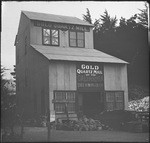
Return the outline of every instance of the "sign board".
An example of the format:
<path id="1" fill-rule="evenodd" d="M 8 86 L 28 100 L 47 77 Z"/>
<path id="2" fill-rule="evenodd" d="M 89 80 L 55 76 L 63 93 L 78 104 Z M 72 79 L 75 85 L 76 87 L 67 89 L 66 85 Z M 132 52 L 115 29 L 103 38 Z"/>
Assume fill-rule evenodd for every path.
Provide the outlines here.
<path id="1" fill-rule="evenodd" d="M 66 30 L 73 30 L 80 31 L 89 32 L 90 30 L 89 26 L 79 25 L 69 24 L 57 23 L 51 22 L 41 21 L 35 20 L 34 22 L 34 26 L 43 27 L 55 29 Z"/>
<path id="2" fill-rule="evenodd" d="M 104 89 L 104 78 L 103 69 L 103 65 L 98 63 L 91 63 L 85 62 L 83 63 L 79 63 L 76 65 L 77 81 L 77 90 L 80 91 L 100 91 Z"/>

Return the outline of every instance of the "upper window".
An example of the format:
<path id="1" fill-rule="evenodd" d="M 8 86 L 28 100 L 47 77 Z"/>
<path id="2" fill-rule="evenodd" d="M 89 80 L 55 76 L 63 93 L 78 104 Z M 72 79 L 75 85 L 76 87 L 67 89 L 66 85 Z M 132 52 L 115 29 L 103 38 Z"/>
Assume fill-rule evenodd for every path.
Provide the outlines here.
<path id="1" fill-rule="evenodd" d="M 59 44 L 59 31 L 57 30 L 51 29 L 43 28 L 43 44 L 46 45 L 58 46 Z"/>
<path id="2" fill-rule="evenodd" d="M 70 47 L 84 47 L 84 40 L 85 42 L 84 32 L 74 31 L 70 31 L 69 36 L 69 41 Z"/>

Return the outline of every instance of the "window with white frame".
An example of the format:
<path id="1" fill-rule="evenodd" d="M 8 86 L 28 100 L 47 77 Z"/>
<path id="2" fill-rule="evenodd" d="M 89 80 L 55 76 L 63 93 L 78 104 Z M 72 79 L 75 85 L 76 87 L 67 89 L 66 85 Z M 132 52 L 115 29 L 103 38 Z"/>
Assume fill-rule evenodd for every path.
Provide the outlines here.
<path id="1" fill-rule="evenodd" d="M 59 46 L 59 31 L 55 29 L 53 29 L 43 28 L 43 43 L 44 45 Z"/>

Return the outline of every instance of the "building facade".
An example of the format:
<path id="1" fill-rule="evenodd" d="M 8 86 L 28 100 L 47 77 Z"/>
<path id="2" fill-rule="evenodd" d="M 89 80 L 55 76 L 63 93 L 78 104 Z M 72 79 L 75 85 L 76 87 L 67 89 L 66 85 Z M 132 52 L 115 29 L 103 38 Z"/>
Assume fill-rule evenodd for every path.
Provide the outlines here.
<path id="1" fill-rule="evenodd" d="M 93 44 L 93 25 L 74 17 L 63 16 L 48 14 L 24 11 L 22 11 L 21 14 L 19 26 L 15 41 L 16 51 L 16 77 L 17 89 L 16 87 L 18 106 L 20 111 L 24 110 L 24 114 L 28 116 L 39 115 L 45 115 L 49 110 L 50 112 L 51 118 L 66 118 L 66 110 L 70 118 L 76 118 L 79 111 L 83 111 L 83 115 L 92 116 L 105 110 L 127 110 L 128 106 L 128 93 L 127 70 L 127 62 L 94 49 Z"/>

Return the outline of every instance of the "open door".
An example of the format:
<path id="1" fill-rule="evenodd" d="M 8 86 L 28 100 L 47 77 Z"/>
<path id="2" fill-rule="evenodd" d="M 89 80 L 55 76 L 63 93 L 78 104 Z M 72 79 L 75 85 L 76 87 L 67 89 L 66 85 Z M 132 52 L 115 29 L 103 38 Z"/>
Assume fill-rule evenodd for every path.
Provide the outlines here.
<path id="1" fill-rule="evenodd" d="M 91 117 L 91 118 L 96 116 L 98 114 L 104 110 L 103 94 L 99 92 L 87 92 L 83 93 L 83 114 L 87 116 L 87 117 Z"/>

